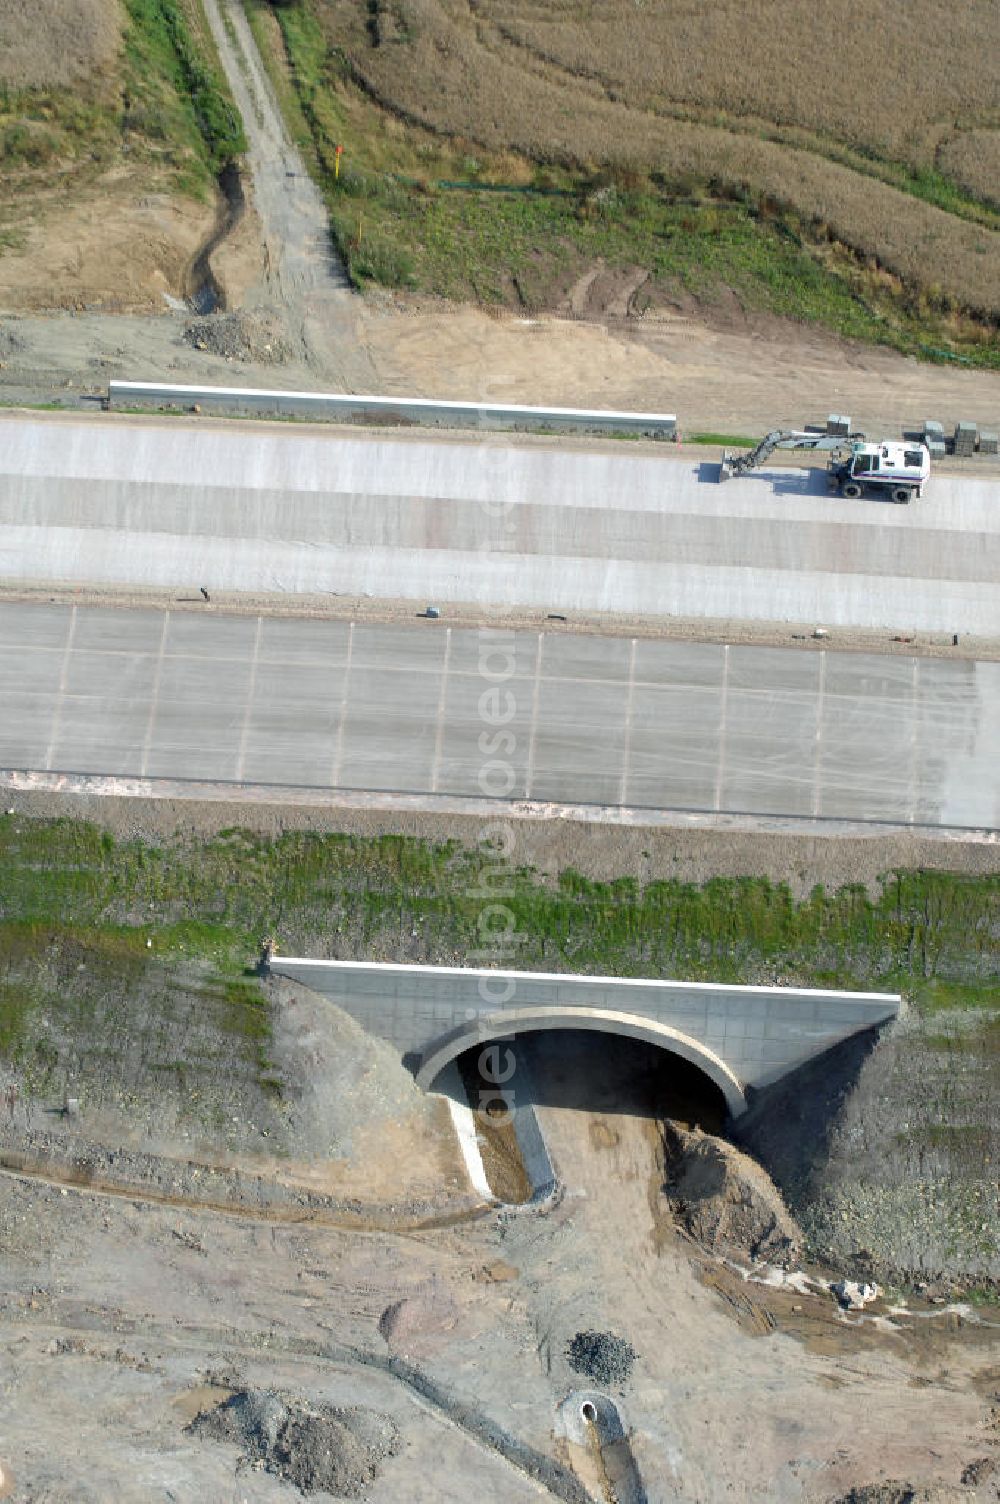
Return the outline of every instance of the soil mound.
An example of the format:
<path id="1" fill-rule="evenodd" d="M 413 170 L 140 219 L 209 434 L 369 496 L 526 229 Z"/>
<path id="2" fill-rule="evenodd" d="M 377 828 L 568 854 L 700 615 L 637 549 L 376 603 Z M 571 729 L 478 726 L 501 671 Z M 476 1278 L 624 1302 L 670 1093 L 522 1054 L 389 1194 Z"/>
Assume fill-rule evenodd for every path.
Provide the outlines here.
<path id="1" fill-rule="evenodd" d="M 382 1461 L 398 1452 L 401 1444 L 398 1429 L 387 1415 L 361 1407 L 341 1408 L 310 1404 L 265 1390 L 240 1390 L 217 1407 L 196 1417 L 190 1428 L 195 1435 L 238 1444 L 248 1462 L 262 1464 L 269 1471 L 293 1484 L 304 1494 L 324 1491 L 342 1498 L 359 1498 L 381 1472 Z"/>
<path id="2" fill-rule="evenodd" d="M 209 314 L 192 320 L 185 326 L 184 335 L 186 342 L 195 348 L 227 359 L 264 364 L 279 364 L 287 360 L 292 353 L 291 347 L 272 320 L 240 311 L 222 314 Z"/>
<path id="3" fill-rule="evenodd" d="M 456 1325 L 458 1317 L 457 1307 L 449 1291 L 436 1285 L 425 1294 L 399 1300 L 386 1308 L 379 1321 L 379 1331 L 391 1352 L 414 1357 L 425 1357 L 434 1352 L 447 1338 Z"/>
<path id="4" fill-rule="evenodd" d="M 678 1218 L 695 1239 L 710 1252 L 786 1265 L 795 1261 L 804 1237 L 784 1204 L 778 1190 L 761 1166 L 728 1143 L 698 1131 L 689 1132 L 669 1124 L 664 1131 L 666 1193 Z"/>

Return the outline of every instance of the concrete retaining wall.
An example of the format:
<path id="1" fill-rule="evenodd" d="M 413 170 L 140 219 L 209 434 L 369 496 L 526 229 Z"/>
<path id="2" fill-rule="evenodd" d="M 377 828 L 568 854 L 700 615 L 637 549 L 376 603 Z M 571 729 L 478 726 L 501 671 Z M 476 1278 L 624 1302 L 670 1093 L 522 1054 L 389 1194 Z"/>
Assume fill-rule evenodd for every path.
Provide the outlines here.
<path id="1" fill-rule="evenodd" d="M 550 408 L 349 394 L 326 394 L 234 388 L 219 388 L 155 383 L 110 381 L 108 403 L 113 408 L 201 409 L 219 414 L 285 417 L 402 428 L 424 427 L 553 433 L 621 434 L 673 441 L 677 431 L 677 415 Z"/>

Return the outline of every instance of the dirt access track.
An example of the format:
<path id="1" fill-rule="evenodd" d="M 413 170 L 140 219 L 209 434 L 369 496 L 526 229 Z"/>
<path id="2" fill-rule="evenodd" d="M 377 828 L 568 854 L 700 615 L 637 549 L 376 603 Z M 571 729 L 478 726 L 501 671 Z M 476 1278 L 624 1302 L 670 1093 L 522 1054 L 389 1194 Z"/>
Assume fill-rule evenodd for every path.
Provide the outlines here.
<path id="1" fill-rule="evenodd" d="M 722 328 L 708 312 L 696 310 L 674 320 L 494 317 L 479 309 L 400 299 L 355 297 L 357 345 L 374 376 L 363 382 L 338 381 L 337 362 L 322 353 L 327 324 L 320 313 L 313 322 L 313 350 L 279 362 L 233 359 L 192 348 L 183 335 L 191 316 L 178 312 L 128 317 L 92 313 L 0 316 L 0 400 L 11 404 L 48 403 L 76 406 L 82 396 L 103 396 L 109 378 L 134 379 L 305 390 L 369 390 L 390 395 L 676 412 L 683 432 L 733 432 L 753 436 L 845 411 L 868 434 L 892 436 L 935 415 L 947 425 L 966 418 L 986 428 L 1000 426 L 1000 374 L 927 365 L 886 350 L 852 344 L 805 325 L 747 316 Z M 267 298 L 248 295 L 237 306 L 276 314 L 287 329 L 287 319 Z"/>

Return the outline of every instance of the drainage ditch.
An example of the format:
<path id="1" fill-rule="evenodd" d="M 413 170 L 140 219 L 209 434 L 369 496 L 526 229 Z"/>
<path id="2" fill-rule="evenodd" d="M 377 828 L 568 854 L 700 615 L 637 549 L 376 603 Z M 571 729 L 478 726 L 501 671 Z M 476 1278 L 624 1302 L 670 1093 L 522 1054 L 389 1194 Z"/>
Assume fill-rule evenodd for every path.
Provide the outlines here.
<path id="1" fill-rule="evenodd" d="M 496 1199 L 508 1205 L 523 1205 L 531 1201 L 534 1191 L 517 1135 L 514 1115 L 505 1099 L 487 1086 L 478 1068 L 478 1051 L 472 1050 L 460 1057 L 458 1067 L 463 1089 L 475 1123 L 477 1141 L 487 1182 Z"/>
<path id="2" fill-rule="evenodd" d="M 226 292 L 212 269 L 211 256 L 235 229 L 244 214 L 246 206 L 243 184 L 237 164 L 230 161 L 219 173 L 217 184 L 221 197 L 212 230 L 195 253 L 185 272 L 183 287 L 184 296 L 193 312 L 203 315 L 226 310 Z"/>

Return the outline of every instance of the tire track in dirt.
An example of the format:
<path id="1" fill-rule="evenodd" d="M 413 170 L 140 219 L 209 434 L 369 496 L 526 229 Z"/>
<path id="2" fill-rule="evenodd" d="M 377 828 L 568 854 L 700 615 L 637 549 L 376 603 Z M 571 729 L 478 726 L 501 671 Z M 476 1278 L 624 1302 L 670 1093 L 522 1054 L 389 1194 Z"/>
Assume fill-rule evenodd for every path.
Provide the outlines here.
<path id="1" fill-rule="evenodd" d="M 165 1206 L 263 1224 L 301 1224 L 361 1232 L 381 1231 L 399 1234 L 437 1230 L 479 1221 L 495 1214 L 495 1207 L 487 1203 L 410 1215 L 381 1207 L 346 1204 L 304 1193 L 305 1201 L 271 1204 L 171 1193 L 140 1181 L 113 1180 L 84 1165 L 67 1166 L 41 1161 L 15 1150 L 0 1150 L 0 1178 L 10 1178 L 83 1194 Z M 284 1186 L 290 1194 L 296 1194 L 296 1187 Z"/>

